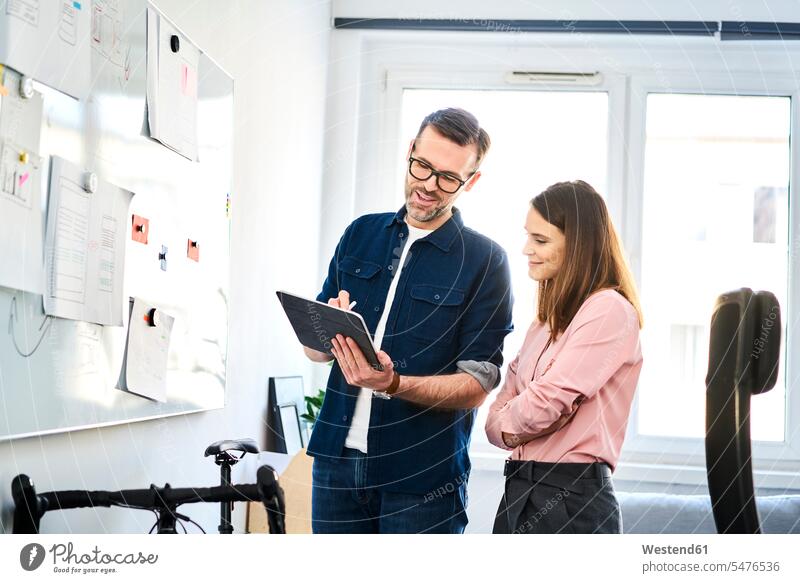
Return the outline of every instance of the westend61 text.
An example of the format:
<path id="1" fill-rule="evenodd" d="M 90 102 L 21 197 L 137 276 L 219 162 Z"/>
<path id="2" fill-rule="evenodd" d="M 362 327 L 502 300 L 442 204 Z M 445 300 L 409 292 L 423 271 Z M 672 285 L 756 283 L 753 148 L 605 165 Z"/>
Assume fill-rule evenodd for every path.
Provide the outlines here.
<path id="1" fill-rule="evenodd" d="M 691 555 L 696 554 L 708 554 L 708 545 L 693 544 L 695 545 L 678 546 L 672 545 L 661 546 L 651 545 L 642 545 L 643 554 L 663 554 L 678 555 L 687 554 Z"/>

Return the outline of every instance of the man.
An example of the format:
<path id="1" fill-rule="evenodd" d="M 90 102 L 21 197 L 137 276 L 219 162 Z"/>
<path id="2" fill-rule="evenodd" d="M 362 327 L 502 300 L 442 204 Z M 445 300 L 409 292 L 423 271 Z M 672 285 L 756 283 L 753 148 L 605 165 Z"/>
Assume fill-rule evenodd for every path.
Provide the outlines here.
<path id="1" fill-rule="evenodd" d="M 466 524 L 466 483 L 470 468 L 468 449 L 475 410 L 499 381 L 504 337 L 512 330 L 512 300 L 507 256 L 499 245 L 465 226 L 454 203 L 461 194 L 472 189 L 480 177 L 479 166 L 491 142 L 472 114 L 459 109 L 444 109 L 428 115 L 408 148 L 404 207 L 397 212 L 359 217 L 343 232 L 318 299 L 348 310 L 353 300 L 373 336 L 383 371 L 372 369 L 352 339 L 331 338 L 335 361 L 330 375 L 325 399 L 307 450 L 313 457 L 312 527 L 315 533 L 406 533 L 427 532 L 462 533 Z M 330 362 L 332 356 L 306 348 L 307 357 L 317 362 Z"/>

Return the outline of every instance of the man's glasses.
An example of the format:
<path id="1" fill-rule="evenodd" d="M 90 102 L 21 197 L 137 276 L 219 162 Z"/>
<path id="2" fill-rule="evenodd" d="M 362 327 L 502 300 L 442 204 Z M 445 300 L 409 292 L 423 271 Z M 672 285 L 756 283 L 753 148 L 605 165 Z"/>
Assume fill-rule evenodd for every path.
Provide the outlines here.
<path id="1" fill-rule="evenodd" d="M 435 175 L 437 187 L 442 191 L 449 194 L 454 194 L 467 182 L 451 174 L 440 172 L 435 170 L 427 163 L 412 156 L 408 158 L 409 164 L 408 170 L 410 175 L 418 180 L 424 181 L 429 179 L 431 175 Z"/>

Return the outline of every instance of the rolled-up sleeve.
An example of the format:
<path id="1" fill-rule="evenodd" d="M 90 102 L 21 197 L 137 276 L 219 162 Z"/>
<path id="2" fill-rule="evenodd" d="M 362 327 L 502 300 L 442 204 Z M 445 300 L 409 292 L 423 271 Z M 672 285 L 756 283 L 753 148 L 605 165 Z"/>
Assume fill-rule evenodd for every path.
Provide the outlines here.
<path id="1" fill-rule="evenodd" d="M 577 398 L 591 398 L 632 355 L 638 343 L 639 337 L 638 317 L 633 309 L 622 296 L 604 295 L 589 299 L 591 303 L 576 315 L 576 327 L 550 368 L 536 380 L 530 382 L 525 390 L 502 405 L 495 415 L 496 430 L 512 434 L 534 434 L 550 426 L 571 408 Z"/>
<path id="2" fill-rule="evenodd" d="M 499 368 L 495 364 L 488 362 L 466 361 L 459 361 L 455 364 L 459 370 L 470 375 L 478 381 L 481 385 L 485 392 L 490 393 L 499 384 L 500 378 Z"/>

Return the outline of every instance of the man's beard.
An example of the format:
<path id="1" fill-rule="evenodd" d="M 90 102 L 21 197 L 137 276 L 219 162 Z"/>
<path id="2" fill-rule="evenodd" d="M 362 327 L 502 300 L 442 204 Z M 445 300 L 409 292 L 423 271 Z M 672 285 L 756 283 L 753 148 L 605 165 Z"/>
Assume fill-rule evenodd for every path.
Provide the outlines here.
<path id="1" fill-rule="evenodd" d="M 416 221 L 425 223 L 433 220 L 445 213 L 448 209 L 448 205 L 436 206 L 426 212 L 412 205 L 411 199 L 415 190 L 418 190 L 429 196 L 433 196 L 436 200 L 435 204 L 439 204 L 443 201 L 439 195 L 431 193 L 421 187 L 416 187 L 407 183 L 405 189 L 406 210 L 408 215 Z"/>

